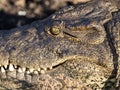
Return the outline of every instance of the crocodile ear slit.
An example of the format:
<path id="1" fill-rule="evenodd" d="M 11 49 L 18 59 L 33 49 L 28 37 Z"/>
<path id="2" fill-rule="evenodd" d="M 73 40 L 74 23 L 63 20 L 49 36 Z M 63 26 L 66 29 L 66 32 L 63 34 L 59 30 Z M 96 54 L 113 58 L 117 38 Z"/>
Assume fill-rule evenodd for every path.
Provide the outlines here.
<path id="1" fill-rule="evenodd" d="M 89 30 L 93 30 L 92 31 L 86 34 L 85 37 L 86 42 L 90 44 L 99 44 L 103 42 L 105 38 L 106 34 L 104 26 L 103 26 L 99 24 L 91 24 L 88 28 Z"/>

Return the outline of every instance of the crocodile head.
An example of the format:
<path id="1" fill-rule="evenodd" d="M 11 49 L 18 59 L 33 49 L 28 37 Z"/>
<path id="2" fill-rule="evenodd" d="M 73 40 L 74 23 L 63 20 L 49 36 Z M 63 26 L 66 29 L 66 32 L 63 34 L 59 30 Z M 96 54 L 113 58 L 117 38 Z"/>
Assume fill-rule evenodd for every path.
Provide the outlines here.
<path id="1" fill-rule="evenodd" d="M 104 64 L 110 60 L 110 55 L 107 53 L 108 51 L 105 47 L 103 43 L 105 40 L 106 35 L 104 29 L 103 24 L 110 20 L 112 17 L 111 13 L 117 10 L 117 6 L 110 6 L 111 3 L 109 1 L 104 4 L 106 5 L 104 5 L 102 0 L 100 1 L 96 0 L 96 1 L 91 2 L 76 6 L 72 7 L 67 7 L 62 9 L 43 21 L 39 21 L 35 22 L 30 25 L 28 25 L 18 28 L 7 31 L 1 31 L 0 36 L 0 41 L 1 39 L 0 46 L 0 59 L 1 57 L 0 64 L 2 66 L 11 66 L 11 63 L 15 67 L 26 68 L 31 70 L 39 71 L 41 74 L 43 70 L 49 70 L 69 60 L 79 58 L 85 58 L 100 64 Z"/>

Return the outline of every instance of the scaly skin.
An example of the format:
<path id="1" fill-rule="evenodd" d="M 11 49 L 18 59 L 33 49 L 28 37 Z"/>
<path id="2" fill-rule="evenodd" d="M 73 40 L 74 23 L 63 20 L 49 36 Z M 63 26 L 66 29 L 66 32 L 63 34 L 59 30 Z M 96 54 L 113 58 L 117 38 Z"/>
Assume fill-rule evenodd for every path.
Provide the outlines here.
<path id="1" fill-rule="evenodd" d="M 1 78 L 6 78 L 0 80 L 2 81 L 0 84 L 4 87 L 11 89 L 16 88 L 20 88 L 22 89 L 27 88 L 45 90 L 45 86 L 49 90 L 57 90 L 63 89 L 63 90 L 75 88 L 76 90 L 81 88 L 87 88 L 87 89 L 91 88 L 93 89 L 98 88 L 99 89 L 103 87 L 104 89 L 108 88 L 104 82 L 112 75 L 112 71 L 116 70 L 115 76 L 117 75 L 118 65 L 118 51 L 119 40 L 120 22 L 120 15 L 119 6 L 120 1 L 118 0 L 112 1 L 114 0 L 93 0 L 93 1 L 83 4 L 64 8 L 60 10 L 46 19 L 42 21 L 37 21 L 32 23 L 32 24 L 21 27 L 15 29 L 7 30 L 0 30 L 0 52 Z M 19 83 L 23 84 L 23 83 L 27 83 L 27 86 L 19 85 Z M 11 64 L 15 67 L 13 71 Z M 21 71 L 24 67 L 26 70 Z M 3 70 L 3 65 L 6 70 Z M 9 79 L 11 81 L 8 84 Z M 16 84 L 16 81 L 20 82 Z M 114 86 L 113 85 L 112 90 L 113 90 Z M 69 80 L 71 83 L 69 84 Z M 7 65 L 7 67 L 4 66 Z M 44 73 L 46 74 L 41 74 Z M 118 85 L 119 87 L 119 82 Z"/>

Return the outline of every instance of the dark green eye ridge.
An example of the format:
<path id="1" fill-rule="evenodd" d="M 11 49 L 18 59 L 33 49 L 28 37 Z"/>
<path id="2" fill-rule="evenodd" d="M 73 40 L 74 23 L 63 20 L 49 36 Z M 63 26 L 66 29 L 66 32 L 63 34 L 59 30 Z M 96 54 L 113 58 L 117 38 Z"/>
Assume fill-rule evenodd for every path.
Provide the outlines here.
<path id="1" fill-rule="evenodd" d="M 56 26 L 52 27 L 50 30 L 51 34 L 56 35 L 58 35 L 60 32 L 60 28 Z"/>

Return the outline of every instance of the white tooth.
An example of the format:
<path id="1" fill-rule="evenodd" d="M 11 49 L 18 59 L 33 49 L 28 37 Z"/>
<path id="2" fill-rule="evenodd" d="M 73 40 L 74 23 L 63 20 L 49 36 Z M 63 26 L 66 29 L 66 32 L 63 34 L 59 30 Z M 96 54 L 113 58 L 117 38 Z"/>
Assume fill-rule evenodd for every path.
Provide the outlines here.
<path id="1" fill-rule="evenodd" d="M 43 70 L 41 70 L 40 73 L 43 74 L 46 72 Z"/>
<path id="2" fill-rule="evenodd" d="M 39 72 L 35 70 L 34 73 L 35 74 L 37 75 L 38 73 Z"/>
<path id="3" fill-rule="evenodd" d="M 19 66 L 18 71 L 18 72 L 22 73 L 22 70 Z"/>
<path id="4" fill-rule="evenodd" d="M 14 67 L 11 63 L 9 66 L 9 70 L 12 71 L 14 71 Z"/>
<path id="5" fill-rule="evenodd" d="M 26 70 L 26 68 L 23 67 L 22 70 L 24 73 Z"/>
<path id="6" fill-rule="evenodd" d="M 30 74 L 30 71 L 26 71 L 27 74 Z"/>
<path id="7" fill-rule="evenodd" d="M 31 74 L 34 70 L 32 67 L 30 70 Z"/>
<path id="8" fill-rule="evenodd" d="M 4 73 L 5 71 L 4 67 L 1 67 L 1 72 Z"/>
<path id="9" fill-rule="evenodd" d="M 8 65 L 4 65 L 5 69 L 7 69 Z"/>
<path id="10" fill-rule="evenodd" d="M 50 71 L 52 68 L 53 67 L 49 67 Z"/>
<path id="11" fill-rule="evenodd" d="M 38 72 L 39 71 L 42 69 L 38 68 Z"/>
<path id="12" fill-rule="evenodd" d="M 48 68 L 44 68 L 45 72 L 47 69 Z"/>
<path id="13" fill-rule="evenodd" d="M 17 69 L 19 67 L 16 65 L 14 65 L 15 69 Z"/>

